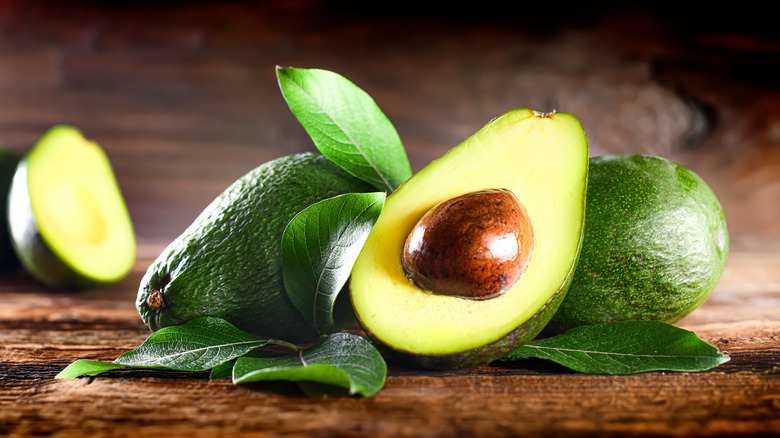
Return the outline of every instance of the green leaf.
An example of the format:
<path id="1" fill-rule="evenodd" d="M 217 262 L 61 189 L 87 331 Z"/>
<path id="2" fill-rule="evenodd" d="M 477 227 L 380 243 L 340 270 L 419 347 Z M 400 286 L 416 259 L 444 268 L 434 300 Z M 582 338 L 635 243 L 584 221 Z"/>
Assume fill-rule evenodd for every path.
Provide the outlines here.
<path id="1" fill-rule="evenodd" d="M 348 279 L 353 265 L 382 209 L 386 195 L 382 192 L 372 193 L 356 193 L 346 194 L 327 199 L 314 204 L 297 214 L 286 227 L 282 239 L 283 277 L 285 288 L 292 302 L 301 312 L 306 320 L 317 328 L 323 335 L 333 331 L 335 326 L 333 312 L 337 296 Z"/>
<path id="2" fill-rule="evenodd" d="M 581 326 L 554 337 L 533 341 L 508 354 L 501 361 L 513 361 L 528 358 L 536 358 L 550 360 L 576 371 L 592 374 L 630 374 L 651 371 L 700 371 L 710 369 L 729 360 L 727 355 L 719 352 L 717 348 L 701 340 L 695 333 L 658 321 L 626 321 L 596 325 Z"/>
<path id="3" fill-rule="evenodd" d="M 162 367 L 185 371 L 198 371 L 209 370 L 215 366 L 243 355 L 253 349 L 270 344 L 291 345 L 281 341 L 269 338 L 256 337 L 237 328 L 223 319 L 211 317 L 199 317 L 182 325 L 163 328 L 154 333 L 140 346 L 118 357 L 114 362 L 123 365 L 145 367 Z"/>
<path id="4" fill-rule="evenodd" d="M 225 320 L 211 317 L 200 317 L 192 320 L 182 325 L 163 328 L 151 334 L 140 346 L 121 355 L 113 362 L 87 361 L 76 361 L 58 374 L 57 378 L 73 378 L 85 375 L 95 375 L 108 370 L 123 367 L 137 367 L 156 368 L 160 367 L 184 371 L 204 371 L 241 356 L 256 348 L 270 344 L 282 345 L 295 350 L 295 346 L 282 341 L 269 338 L 258 338 L 240 330 Z"/>
<path id="5" fill-rule="evenodd" d="M 295 381 L 311 381 L 346 388 L 350 394 L 358 394 L 369 398 L 382 388 L 387 374 L 387 366 L 381 355 L 365 338 L 347 333 L 334 333 L 320 343 L 292 354 L 280 355 L 268 355 L 264 357 L 244 357 L 238 358 L 233 369 L 233 381 L 238 384 L 260 381 L 276 380 Z"/>
<path id="6" fill-rule="evenodd" d="M 125 365 L 121 365 L 111 362 L 107 362 L 94 360 L 80 359 L 70 364 L 55 376 L 55 379 L 73 379 L 82 376 L 93 376 L 114 369 L 126 367 Z"/>
<path id="7" fill-rule="evenodd" d="M 236 360 L 231 360 L 215 366 L 211 371 L 209 377 L 210 380 L 225 379 L 232 378 L 232 370 Z"/>
<path id="8" fill-rule="evenodd" d="M 292 112 L 310 136 L 321 153 L 353 175 L 373 185 L 378 189 L 390 193 L 412 176 L 412 171 L 400 137 L 392 124 L 369 95 L 341 75 L 326 70 L 277 67 L 277 76 L 281 90 Z"/>

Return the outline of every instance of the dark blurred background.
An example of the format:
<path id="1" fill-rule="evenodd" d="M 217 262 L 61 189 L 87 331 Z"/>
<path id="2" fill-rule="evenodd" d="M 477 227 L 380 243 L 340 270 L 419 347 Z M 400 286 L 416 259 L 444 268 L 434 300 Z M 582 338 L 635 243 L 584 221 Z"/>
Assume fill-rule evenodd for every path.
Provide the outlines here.
<path id="1" fill-rule="evenodd" d="M 136 225 L 142 257 L 151 257 L 184 229 L 213 198 L 243 173 L 271 158 L 315 148 L 287 107 L 276 83 L 275 65 L 325 68 L 344 75 L 372 95 L 397 128 L 415 171 L 463 140 L 493 117 L 517 107 L 570 112 L 580 119 L 588 134 L 592 156 L 615 151 L 664 155 L 691 168 L 707 180 L 724 204 L 734 251 L 780 252 L 780 33 L 768 13 L 751 6 L 749 12 L 685 5 L 603 3 L 586 7 L 562 2 L 527 2 L 511 7 L 489 4 L 447 9 L 416 3 L 329 2 L 310 0 L 276 2 L 208 1 L 133 2 L 2 0 L 0 4 L 0 143 L 19 152 L 27 151 L 48 128 L 59 123 L 73 124 L 104 147 L 112 161 Z"/>

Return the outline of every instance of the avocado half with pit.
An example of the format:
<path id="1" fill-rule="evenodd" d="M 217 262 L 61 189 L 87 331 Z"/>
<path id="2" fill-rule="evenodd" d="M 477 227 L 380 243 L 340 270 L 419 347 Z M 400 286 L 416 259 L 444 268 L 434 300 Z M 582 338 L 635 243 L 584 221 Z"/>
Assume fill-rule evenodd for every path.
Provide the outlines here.
<path id="1" fill-rule="evenodd" d="M 458 146 L 424 168 L 388 197 L 384 208 L 351 272 L 350 294 L 355 312 L 366 334 L 391 355 L 406 363 L 433 369 L 461 368 L 491 362 L 535 337 L 554 314 L 566 292 L 574 272 L 582 242 L 588 167 L 588 149 L 584 129 L 572 115 L 560 112 L 542 113 L 520 108 L 496 118 Z"/>
<path id="2" fill-rule="evenodd" d="M 78 129 L 65 125 L 58 125 L 46 132 L 32 149 L 20 161 L 13 178 L 9 194 L 8 211 L 9 230 L 16 255 L 29 273 L 44 283 L 54 287 L 73 289 L 96 287 L 117 282 L 128 274 L 135 262 L 135 234 L 129 214 L 109 160 L 102 148 L 95 142 L 85 139 Z"/>

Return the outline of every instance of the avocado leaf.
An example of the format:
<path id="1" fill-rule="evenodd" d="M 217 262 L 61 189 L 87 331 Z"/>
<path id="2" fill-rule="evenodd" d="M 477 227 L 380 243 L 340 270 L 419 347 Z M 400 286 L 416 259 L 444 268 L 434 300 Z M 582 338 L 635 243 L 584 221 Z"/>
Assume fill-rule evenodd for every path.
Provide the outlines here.
<path id="1" fill-rule="evenodd" d="M 412 172 L 404 147 L 394 126 L 369 95 L 343 76 L 327 70 L 276 67 L 279 85 L 291 111 L 307 132 L 321 153 L 353 175 L 373 185 L 379 190 L 391 193 L 411 176 Z"/>
<path id="2" fill-rule="evenodd" d="M 114 362 L 107 362 L 88 360 L 79 360 L 71 364 L 58 374 L 55 378 L 70 379 L 86 375 L 93 376 L 112 369 L 123 367 L 165 368 L 184 371 L 204 371 L 243 355 L 256 348 L 271 344 L 284 346 L 296 350 L 296 346 L 275 339 L 256 337 L 243 332 L 225 320 L 211 317 L 199 317 L 179 326 L 172 326 L 161 329 L 151 334 L 140 346 L 121 355 Z"/>
<path id="3" fill-rule="evenodd" d="M 308 207 L 294 217 L 284 231 L 282 239 L 282 261 L 284 285 L 290 299 L 301 312 L 306 320 L 317 328 L 322 335 L 334 331 L 335 325 L 333 313 L 336 299 L 349 277 L 352 267 L 383 207 L 386 196 L 384 192 L 369 193 L 350 193 L 323 200 Z"/>
<path id="4" fill-rule="evenodd" d="M 701 371 L 710 369 L 729 360 L 729 356 L 718 351 L 716 347 L 702 340 L 694 333 L 660 321 L 647 321 L 637 320 L 580 326 L 554 337 L 533 341 L 506 355 L 500 361 L 513 361 L 529 358 L 538 358 L 552 361 L 578 372 L 593 374 L 631 374 L 652 371 Z"/>
<path id="5" fill-rule="evenodd" d="M 387 374 L 387 365 L 378 350 L 366 339 L 360 336 L 344 332 L 331 334 L 312 346 L 302 347 L 269 338 L 255 337 L 240 330 L 226 321 L 212 317 L 201 317 L 179 326 L 166 327 L 150 335 L 142 345 L 122 355 L 113 362 L 82 359 L 73 362 L 59 373 L 55 379 L 72 379 L 83 376 L 94 376 L 110 370 L 127 367 L 162 368 L 193 372 L 211 370 L 210 379 L 233 378 L 234 383 L 281 380 L 296 382 L 307 394 L 311 384 L 323 384 L 330 388 L 344 388 L 351 395 L 371 396 L 378 392 L 384 384 Z M 266 345 L 275 345 L 291 349 L 291 353 L 273 351 L 255 350 Z"/>
<path id="6" fill-rule="evenodd" d="M 70 364 L 54 377 L 57 379 L 72 379 L 83 376 L 94 376 L 107 371 L 119 368 L 123 368 L 127 365 L 122 365 L 111 362 L 84 359 L 80 359 Z"/>
<path id="7" fill-rule="evenodd" d="M 294 353 L 286 354 L 255 354 L 238 358 L 233 368 L 233 382 L 239 384 L 261 381 L 280 380 L 302 382 L 314 382 L 346 388 L 351 396 L 355 394 L 369 397 L 378 392 L 384 384 L 387 373 L 387 365 L 378 350 L 367 340 L 360 336 L 344 332 L 332 334 L 319 343 Z"/>

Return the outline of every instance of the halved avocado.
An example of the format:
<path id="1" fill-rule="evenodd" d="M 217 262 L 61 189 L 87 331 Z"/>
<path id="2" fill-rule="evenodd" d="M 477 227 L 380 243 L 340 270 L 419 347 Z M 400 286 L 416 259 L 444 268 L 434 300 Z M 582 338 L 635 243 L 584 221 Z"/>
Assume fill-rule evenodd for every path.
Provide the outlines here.
<path id="1" fill-rule="evenodd" d="M 49 130 L 21 160 L 14 175 L 9 194 L 8 213 L 10 234 L 15 251 L 22 264 L 34 277 L 51 286 L 65 288 L 80 288 L 95 287 L 116 282 L 128 274 L 135 261 L 135 234 L 128 211 L 108 158 L 99 145 L 84 138 L 79 130 L 71 126 L 59 125 Z"/>
<path id="2" fill-rule="evenodd" d="M 519 108 L 496 118 L 460 145 L 424 168 L 388 197 L 383 211 L 353 268 L 350 285 L 353 306 L 365 333 L 397 358 L 412 364 L 435 369 L 460 368 L 493 361 L 535 337 L 551 318 L 565 294 L 577 262 L 582 240 L 588 165 L 587 140 L 582 126 L 572 115 L 558 112 L 547 114 Z M 435 206 L 464 194 L 495 189 L 509 189 L 525 209 L 533 231 L 533 249 L 521 278 L 502 293 L 489 299 L 476 299 L 427 291 L 417 285 L 403 267 L 402 256 L 407 238 L 420 219 Z"/>

